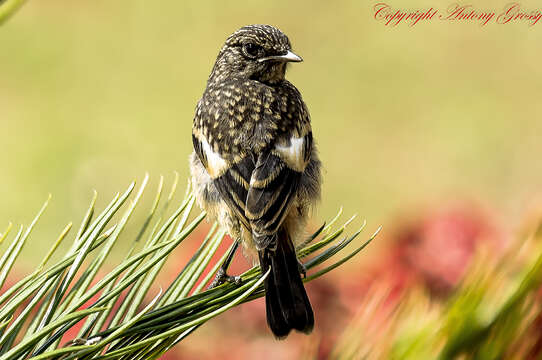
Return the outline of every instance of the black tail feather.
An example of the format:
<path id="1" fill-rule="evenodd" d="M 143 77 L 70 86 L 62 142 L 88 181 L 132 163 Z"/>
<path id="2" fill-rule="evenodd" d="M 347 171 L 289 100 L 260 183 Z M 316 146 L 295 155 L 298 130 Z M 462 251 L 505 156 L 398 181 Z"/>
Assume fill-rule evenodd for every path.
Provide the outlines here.
<path id="1" fill-rule="evenodd" d="M 277 234 L 276 243 L 276 249 L 265 248 L 259 252 L 261 269 L 265 272 L 271 266 L 271 272 L 265 281 L 267 322 L 274 335 L 279 338 L 285 338 L 292 329 L 308 334 L 312 331 L 314 324 L 314 317 L 310 302 L 302 282 L 294 247 L 286 230 L 282 227 Z"/>

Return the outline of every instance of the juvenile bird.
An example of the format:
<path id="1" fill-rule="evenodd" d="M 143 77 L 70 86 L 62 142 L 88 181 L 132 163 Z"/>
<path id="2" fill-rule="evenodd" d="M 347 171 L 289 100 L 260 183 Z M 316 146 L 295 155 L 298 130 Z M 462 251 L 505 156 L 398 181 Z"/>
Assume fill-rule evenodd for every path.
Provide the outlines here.
<path id="1" fill-rule="evenodd" d="M 295 245 L 303 241 L 303 233 L 310 208 L 320 196 L 320 164 L 313 141 L 309 113 L 299 91 L 284 78 L 288 62 L 301 62 L 302 58 L 292 52 L 290 41 L 284 33 L 271 25 L 250 25 L 241 28 L 228 37 L 215 62 L 202 97 L 197 104 L 192 135 L 194 150 L 190 157 L 190 166 L 195 195 L 200 206 L 228 232 L 236 242 L 224 265 L 218 273 L 214 285 L 227 281 L 239 281 L 239 277 L 226 276 L 226 270 L 240 241 L 247 252 L 258 259 L 263 273 L 272 268 L 265 281 L 267 322 L 276 338 L 286 337 L 292 329 L 309 334 L 314 326 L 313 312 L 301 278 L 304 268 L 296 256 Z"/>

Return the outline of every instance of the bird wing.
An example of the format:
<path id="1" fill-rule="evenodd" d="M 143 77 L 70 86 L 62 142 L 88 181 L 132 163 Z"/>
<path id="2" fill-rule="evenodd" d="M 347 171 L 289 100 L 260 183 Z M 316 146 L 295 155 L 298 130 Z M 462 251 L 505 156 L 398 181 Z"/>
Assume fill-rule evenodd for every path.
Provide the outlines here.
<path id="1" fill-rule="evenodd" d="M 240 92 L 250 94 L 259 89 L 262 94 L 250 97 L 250 108 L 255 111 L 241 111 L 241 107 L 245 108 L 249 105 L 237 106 L 238 102 L 226 103 L 227 111 L 202 108 L 202 100 L 198 105 L 193 132 L 193 140 L 195 152 L 208 172 L 222 199 L 235 214 L 245 229 L 252 232 L 255 244 L 258 249 L 266 248 L 272 243 L 276 233 L 286 216 L 298 191 L 302 175 L 309 161 L 312 148 L 312 138 L 309 115 L 297 89 L 285 81 L 280 97 L 272 93 L 267 87 L 255 88 L 249 81 L 249 87 Z M 243 132 L 249 134 L 255 146 L 251 151 L 235 149 Z M 218 89 L 207 94 L 215 102 L 219 101 Z M 225 98 L 235 97 L 232 92 L 229 97 L 224 90 Z M 245 124 L 252 125 L 245 129 Z"/>
<path id="2" fill-rule="evenodd" d="M 250 176 L 254 168 L 254 162 L 251 156 L 247 156 L 240 161 L 232 165 L 220 176 L 214 179 L 214 183 L 226 204 L 234 211 L 241 223 L 249 232 L 251 229 L 250 221 L 246 216 L 246 207 L 245 203 L 248 195 Z"/>
<path id="3" fill-rule="evenodd" d="M 246 200 L 245 215 L 249 219 L 255 244 L 259 250 L 273 245 L 276 233 L 289 211 L 297 192 L 302 174 L 310 158 L 310 152 L 312 145 L 312 136 L 310 132 L 302 137 L 292 137 L 284 141 L 278 142 L 271 148 L 261 153 L 258 158 L 254 169 L 251 175 L 249 187 Z"/>
<path id="4" fill-rule="evenodd" d="M 213 181 L 222 198 L 237 216 L 241 223 L 247 230 L 252 231 L 254 241 L 257 248 L 262 249 L 272 244 L 274 236 L 286 216 L 296 194 L 302 174 L 309 160 L 312 146 L 312 135 L 310 131 L 303 137 L 293 137 L 277 142 L 265 150 L 256 158 L 249 155 L 234 163 L 225 160 L 211 148 L 204 138 L 200 136 L 193 136 L 194 149 Z"/>
<path id="5" fill-rule="evenodd" d="M 192 135 L 195 152 L 212 179 L 224 202 L 234 211 L 241 223 L 247 230 L 251 229 L 249 220 L 245 217 L 245 202 L 248 194 L 250 178 L 255 166 L 252 156 L 247 156 L 234 163 L 227 161 L 218 153 L 214 151 L 203 136 Z"/>

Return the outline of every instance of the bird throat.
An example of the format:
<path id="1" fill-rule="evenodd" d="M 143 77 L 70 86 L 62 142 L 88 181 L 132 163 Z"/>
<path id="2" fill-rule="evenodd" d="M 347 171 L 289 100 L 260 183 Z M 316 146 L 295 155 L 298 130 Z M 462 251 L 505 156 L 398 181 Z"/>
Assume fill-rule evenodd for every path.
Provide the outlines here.
<path id="1" fill-rule="evenodd" d="M 263 83 L 270 84 L 274 84 L 282 82 L 285 78 L 287 63 L 285 62 L 280 62 L 275 61 L 268 63 L 264 71 L 254 74 L 251 79 L 259 81 Z"/>

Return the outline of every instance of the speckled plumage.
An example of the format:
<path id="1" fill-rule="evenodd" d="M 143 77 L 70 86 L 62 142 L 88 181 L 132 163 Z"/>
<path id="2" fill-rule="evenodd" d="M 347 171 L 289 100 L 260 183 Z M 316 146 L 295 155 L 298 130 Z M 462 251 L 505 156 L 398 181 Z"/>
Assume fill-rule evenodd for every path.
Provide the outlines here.
<path id="1" fill-rule="evenodd" d="M 246 252 L 256 254 L 264 271 L 270 266 L 273 272 L 266 281 L 268 323 L 277 337 L 287 336 L 291 328 L 308 333 L 312 330 L 313 322 L 312 310 L 298 273 L 294 244 L 303 241 L 302 235 L 309 209 L 320 196 L 320 165 L 313 142 L 309 113 L 298 90 L 284 78 L 288 61 L 302 61 L 292 52 L 289 40 L 280 30 L 268 25 L 251 25 L 242 28 L 229 37 L 217 58 L 201 100 L 197 104 L 193 127 L 194 152 L 189 160 L 197 202 L 235 238 L 242 239 Z"/>

